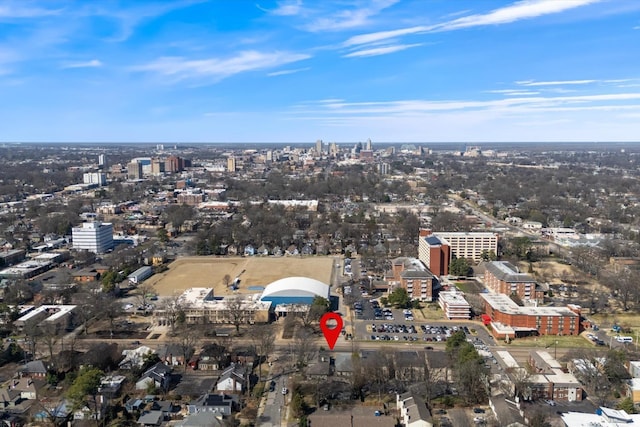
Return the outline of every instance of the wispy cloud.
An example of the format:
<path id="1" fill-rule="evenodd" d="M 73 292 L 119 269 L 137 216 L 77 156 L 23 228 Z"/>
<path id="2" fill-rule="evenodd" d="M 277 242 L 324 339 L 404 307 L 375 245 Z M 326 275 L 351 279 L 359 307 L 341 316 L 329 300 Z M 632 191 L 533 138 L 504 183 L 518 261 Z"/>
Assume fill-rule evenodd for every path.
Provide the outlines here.
<path id="1" fill-rule="evenodd" d="M 83 62 L 79 62 L 67 63 L 62 65 L 61 68 L 65 69 L 80 68 L 94 68 L 101 67 L 104 65 L 100 60 L 94 59 L 92 60 Z"/>
<path id="2" fill-rule="evenodd" d="M 476 14 L 456 19 L 445 23 L 440 26 L 438 30 L 450 30 L 480 26 L 504 24 L 513 22 L 561 12 L 601 1 L 602 0 L 523 0 L 506 7 L 496 9 L 486 14 Z"/>
<path id="3" fill-rule="evenodd" d="M 532 91 L 517 89 L 502 89 L 500 90 L 490 90 L 485 92 L 489 93 L 504 94 L 504 95 L 509 96 L 524 96 L 537 95 L 541 93 L 537 91 Z"/>
<path id="4" fill-rule="evenodd" d="M 631 29 L 636 30 L 640 30 L 640 26 L 635 26 Z"/>
<path id="5" fill-rule="evenodd" d="M 284 70 L 268 73 L 267 76 L 272 77 L 286 75 L 292 74 L 305 71 L 310 70 L 310 67 L 304 67 L 306 68 L 301 68 Z"/>
<path id="6" fill-rule="evenodd" d="M 449 31 L 480 26 L 495 25 L 511 23 L 521 20 L 528 19 L 561 12 L 601 1 L 602 0 L 522 0 L 505 7 L 499 8 L 484 14 L 477 14 L 466 16 L 434 25 L 424 25 L 359 35 L 350 38 L 342 45 L 349 46 L 369 43 L 407 35 L 441 31 Z"/>
<path id="7" fill-rule="evenodd" d="M 378 14 L 382 11 L 396 4 L 400 0 L 375 0 L 367 2 L 365 7 L 341 10 L 327 17 L 317 18 L 305 26 L 305 29 L 312 32 L 327 31 L 337 31 L 361 27 L 369 24 L 372 17 Z"/>
<path id="8" fill-rule="evenodd" d="M 277 7 L 274 9 L 267 9 L 257 5 L 259 9 L 276 16 L 296 16 L 302 12 L 302 0 L 291 0 L 289 1 L 282 1 L 277 3 Z"/>
<path id="9" fill-rule="evenodd" d="M 421 46 L 422 44 L 419 43 L 415 44 L 402 44 L 387 46 L 379 47 L 368 49 L 360 50 L 343 55 L 343 57 L 366 57 L 383 55 L 401 51 L 411 48 Z"/>
<path id="10" fill-rule="evenodd" d="M 36 7 L 32 7 L 24 4 L 24 2 L 10 2 L 0 5 L 0 19 L 35 18 L 60 14 L 63 9 L 48 9 Z"/>
<path id="11" fill-rule="evenodd" d="M 266 53 L 255 51 L 244 51 L 233 57 L 224 59 L 215 58 L 194 60 L 181 57 L 163 57 L 144 65 L 134 67 L 134 71 L 151 72 L 167 77 L 171 77 L 174 81 L 199 78 L 208 78 L 215 82 L 239 73 L 257 70 L 273 68 L 287 64 L 309 59 L 311 55 L 286 52 L 278 52 Z"/>
<path id="12" fill-rule="evenodd" d="M 596 83 L 598 80 L 575 80 L 553 81 L 542 81 L 526 80 L 524 81 L 516 81 L 515 83 L 522 86 L 527 86 L 531 87 L 540 86 L 550 86 L 571 85 L 580 85 Z"/>
<path id="13" fill-rule="evenodd" d="M 321 108 L 317 113 L 327 112 L 332 114 L 339 113 L 344 115 L 413 114 L 435 113 L 439 112 L 465 110 L 483 110 L 498 111 L 504 114 L 511 114 L 527 112 L 594 110 L 617 110 L 640 109 L 640 105 L 632 103 L 640 100 L 640 93 L 636 92 L 608 94 L 610 93 L 592 95 L 548 97 L 541 96 L 535 97 L 509 98 L 486 100 L 446 100 L 442 101 L 420 100 L 404 100 L 385 102 L 365 102 L 351 103 L 340 100 L 333 102 L 320 102 L 316 105 Z"/>

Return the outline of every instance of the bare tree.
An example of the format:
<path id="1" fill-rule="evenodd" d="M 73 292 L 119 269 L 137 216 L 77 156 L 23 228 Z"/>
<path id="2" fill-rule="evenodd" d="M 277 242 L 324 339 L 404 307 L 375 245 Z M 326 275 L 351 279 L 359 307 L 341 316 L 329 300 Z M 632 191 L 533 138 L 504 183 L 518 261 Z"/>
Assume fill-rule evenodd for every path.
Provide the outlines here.
<path id="1" fill-rule="evenodd" d="M 275 325 L 271 324 L 265 324 L 263 325 L 255 325 L 249 329 L 249 335 L 254 346 L 257 355 L 259 359 L 258 370 L 258 378 L 260 381 L 262 374 L 262 368 L 263 356 L 265 361 L 267 361 L 269 355 L 275 347 Z"/>
<path id="2" fill-rule="evenodd" d="M 54 362 L 54 349 L 56 345 L 61 338 L 61 336 L 56 325 L 50 322 L 44 322 L 38 326 L 40 330 L 39 334 L 42 341 L 47 347 L 50 362 Z"/>
<path id="3" fill-rule="evenodd" d="M 222 280 L 223 285 L 226 289 L 228 287 L 231 282 L 231 277 L 229 274 L 225 274 Z"/>
<path id="4" fill-rule="evenodd" d="M 184 363 L 184 370 L 186 371 L 188 364 L 189 359 L 193 354 L 199 340 L 200 336 L 197 329 L 189 325 L 183 325 L 178 332 L 176 339 L 176 342 L 180 350 Z"/>
<path id="5" fill-rule="evenodd" d="M 296 367 L 301 371 L 303 371 L 312 359 L 316 356 L 318 349 L 313 331 L 306 328 L 297 328 L 294 340 L 294 354 Z"/>
<path id="6" fill-rule="evenodd" d="M 167 298 L 163 298 L 160 304 L 160 310 L 163 311 L 167 322 L 170 327 L 172 332 L 175 332 L 180 315 L 183 309 L 181 301 L 179 292 L 175 292 L 172 296 Z"/>
<path id="7" fill-rule="evenodd" d="M 246 312 L 244 306 L 244 302 L 241 296 L 235 296 L 226 299 L 227 311 L 229 318 L 230 322 L 235 326 L 236 330 L 236 335 L 240 335 L 240 326 L 247 321 L 246 316 Z"/>
<path id="8" fill-rule="evenodd" d="M 153 294 L 154 295 L 155 290 L 151 284 L 145 283 L 141 283 L 137 288 L 135 293 L 136 299 L 141 307 L 143 308 L 143 314 L 146 315 L 148 310 L 149 300 Z"/>

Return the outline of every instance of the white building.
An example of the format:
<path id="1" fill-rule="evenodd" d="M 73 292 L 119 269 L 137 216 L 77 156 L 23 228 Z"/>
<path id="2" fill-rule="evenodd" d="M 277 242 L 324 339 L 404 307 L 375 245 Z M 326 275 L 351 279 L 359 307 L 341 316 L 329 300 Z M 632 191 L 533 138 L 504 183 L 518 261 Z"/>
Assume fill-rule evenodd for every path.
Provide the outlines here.
<path id="1" fill-rule="evenodd" d="M 80 250 L 87 250 L 96 253 L 104 253 L 113 247 L 113 227 L 111 223 L 103 223 L 99 222 L 88 222 L 84 223 L 79 227 L 74 227 L 72 231 L 73 249 Z"/>
<path id="2" fill-rule="evenodd" d="M 454 291 L 441 291 L 439 294 L 439 298 L 438 302 L 444 313 L 446 318 L 451 319 L 463 319 L 467 320 L 470 319 L 471 309 L 470 305 L 465 299 L 463 293 Z"/>
<path id="3" fill-rule="evenodd" d="M 106 174 L 99 172 L 92 172 L 88 173 L 84 173 L 83 176 L 83 183 L 86 184 L 92 184 L 96 185 L 103 186 L 107 184 L 106 179 Z"/>
<path id="4" fill-rule="evenodd" d="M 498 250 L 498 234 L 490 232 L 435 232 L 434 235 L 443 240 L 449 245 L 452 257 L 461 258 L 465 258 L 474 262 L 479 262 L 484 251 L 497 254 Z"/>

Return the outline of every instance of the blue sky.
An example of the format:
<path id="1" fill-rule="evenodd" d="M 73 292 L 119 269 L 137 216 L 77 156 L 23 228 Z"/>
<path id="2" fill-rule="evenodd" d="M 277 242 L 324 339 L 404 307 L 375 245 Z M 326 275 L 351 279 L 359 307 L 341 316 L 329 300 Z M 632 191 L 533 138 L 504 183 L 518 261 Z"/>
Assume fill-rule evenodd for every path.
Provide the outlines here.
<path id="1" fill-rule="evenodd" d="M 340 142 L 371 140 L 383 142 L 581 141 L 640 141 L 640 0 L 282 0 L 192 0 L 124 1 L 2 0 L 0 10 L 0 141 L 154 142 L 311 142 L 317 139 Z"/>

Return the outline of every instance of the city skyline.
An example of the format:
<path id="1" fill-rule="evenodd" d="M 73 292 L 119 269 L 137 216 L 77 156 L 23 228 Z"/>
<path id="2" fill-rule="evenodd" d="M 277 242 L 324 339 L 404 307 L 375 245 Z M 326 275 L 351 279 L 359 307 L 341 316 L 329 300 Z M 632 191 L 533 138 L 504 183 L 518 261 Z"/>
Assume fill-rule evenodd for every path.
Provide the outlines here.
<path id="1" fill-rule="evenodd" d="M 640 40 L 640 3 L 631 0 L 420 1 L 416 0 L 330 1 L 192 1 L 88 3 L 56 0 L 48 1 L 9 1 L 0 6 L 0 92 L 5 101 L 0 108 L 0 142 L 268 142 L 335 141 L 458 142 L 637 141 L 640 129 L 640 61 L 634 53 Z"/>

